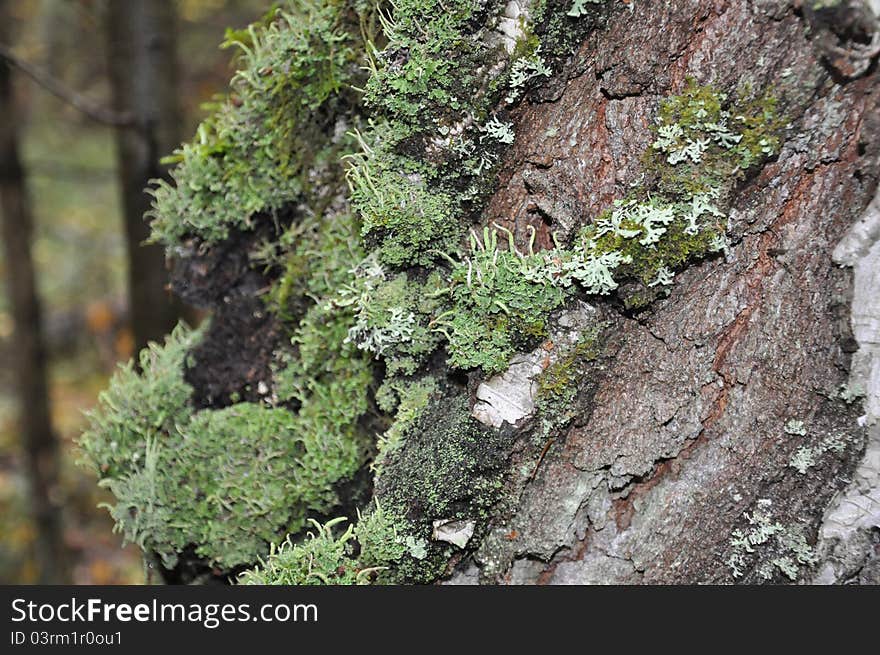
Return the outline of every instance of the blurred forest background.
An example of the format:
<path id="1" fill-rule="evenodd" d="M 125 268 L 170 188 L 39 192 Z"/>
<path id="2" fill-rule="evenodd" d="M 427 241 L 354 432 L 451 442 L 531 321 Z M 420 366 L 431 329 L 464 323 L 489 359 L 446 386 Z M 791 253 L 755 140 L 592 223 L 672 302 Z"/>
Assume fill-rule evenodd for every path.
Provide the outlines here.
<path id="1" fill-rule="evenodd" d="M 163 174 L 158 160 L 195 131 L 203 104 L 224 90 L 231 73 L 232 51 L 219 48 L 227 26 L 244 26 L 266 13 L 268 0 L 0 0 L 0 218 L 3 224 L 0 270 L 5 281 L 0 292 L 0 583 L 55 583 L 98 584 L 142 583 L 144 579 L 139 550 L 132 545 L 122 549 L 107 512 L 97 507 L 106 497 L 88 472 L 78 466 L 75 442 L 84 425 L 83 412 L 91 408 L 119 362 L 128 360 L 145 339 L 158 337 L 180 314 L 192 319 L 187 309 L 174 305 L 165 289 L 163 253 L 139 245 L 148 233 L 141 218 L 151 199 L 143 193 L 145 179 Z"/>

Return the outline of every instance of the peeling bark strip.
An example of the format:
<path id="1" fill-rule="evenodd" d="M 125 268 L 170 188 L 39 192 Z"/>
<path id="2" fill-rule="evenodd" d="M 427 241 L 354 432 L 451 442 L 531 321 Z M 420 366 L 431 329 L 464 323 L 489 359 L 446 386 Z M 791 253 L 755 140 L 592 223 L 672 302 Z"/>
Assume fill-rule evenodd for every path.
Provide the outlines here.
<path id="1" fill-rule="evenodd" d="M 877 184 L 879 140 L 877 71 L 854 80 L 840 80 L 816 43 L 821 34 L 807 34 L 806 17 L 787 2 L 679 2 L 634 4 L 583 45 L 571 63 L 568 81 L 557 98 L 524 104 L 517 114 L 515 142 L 486 215 L 524 238 L 529 224 L 543 231 L 588 222 L 643 175 L 639 157 L 653 138 L 649 126 L 661 98 L 680 91 L 687 76 L 730 93 L 745 84 L 776 91 L 789 124 L 780 156 L 737 192 L 729 228 L 733 241 L 726 258 L 707 261 L 678 275 L 671 295 L 634 318 L 618 318 L 621 347 L 596 389 L 588 422 L 572 428 L 546 458 L 535 480 L 524 489 L 516 510 L 499 523 L 476 556 L 487 581 L 570 583 L 782 581 L 803 577 L 808 566 L 772 538 L 754 546 L 737 578 L 728 562 L 737 556 L 734 529 L 748 535 L 758 507 L 764 507 L 778 536 L 801 531 L 813 545 L 826 506 L 862 458 L 866 434 L 856 421 L 861 412 L 838 397 L 850 366 L 852 338 L 849 323 L 852 276 L 832 262 L 832 251 L 869 201 Z M 876 580 L 876 513 L 862 512 L 858 554 L 846 553 L 863 571 L 863 580 Z M 789 464 L 799 448 L 813 446 L 830 435 L 840 436 L 844 449 L 824 454 L 803 475 Z M 858 576 L 851 562 L 846 571 L 820 564 L 823 582 L 841 582 Z M 876 494 L 876 475 L 863 464 L 858 475 L 862 498 Z M 805 436 L 787 434 L 784 425 L 791 419 L 805 422 Z M 851 491 L 837 506 L 860 502 Z"/>

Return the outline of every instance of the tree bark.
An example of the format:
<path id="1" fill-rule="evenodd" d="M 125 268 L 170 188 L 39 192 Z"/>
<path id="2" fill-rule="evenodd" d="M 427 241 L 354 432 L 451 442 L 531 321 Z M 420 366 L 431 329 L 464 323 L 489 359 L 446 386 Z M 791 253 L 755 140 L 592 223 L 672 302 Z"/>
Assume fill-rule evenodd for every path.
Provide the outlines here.
<path id="1" fill-rule="evenodd" d="M 14 101 L 10 68 L 3 61 L 0 65 L 0 161 L 0 210 L 6 274 L 7 293 L 11 303 L 14 327 L 12 342 L 19 412 L 19 427 L 26 465 L 30 504 L 37 532 L 34 555 L 41 583 L 64 583 L 69 581 L 68 556 L 63 537 L 61 508 L 58 503 L 58 444 L 51 422 L 45 351 L 42 330 L 42 319 L 32 255 L 33 221 L 18 143 L 20 129 Z M 5 28 L 9 23 L 6 2 L 0 2 L 0 41 L 6 42 Z"/>
<path id="2" fill-rule="evenodd" d="M 863 425 L 878 418 L 840 400 L 839 390 L 847 384 L 853 350 L 876 343 L 878 284 L 853 301 L 852 275 L 834 263 L 831 253 L 864 211 L 876 190 L 880 160 L 880 86 L 875 66 L 856 76 L 849 60 L 828 47 L 838 40 L 827 23 L 787 2 L 713 2 L 682 0 L 666 3 L 634 3 L 580 49 L 568 75 L 542 101 L 521 107 L 516 120 L 517 139 L 487 216 L 523 235 L 529 223 L 547 234 L 548 226 L 529 207 L 577 205 L 579 218 L 597 214 L 642 174 L 640 156 L 652 139 L 649 121 L 661 99 L 682 88 L 688 76 L 732 94 L 745 82 L 759 88 L 771 83 L 781 95 L 788 126 L 781 154 L 737 190 L 730 221 L 731 247 L 724 258 L 703 262 L 678 275 L 671 294 L 638 314 L 598 305 L 614 336 L 572 428 L 553 443 L 536 474 L 523 488 L 517 508 L 502 518 L 475 558 L 484 581 L 523 583 L 679 583 L 787 580 L 773 561 L 792 554 L 766 540 L 753 548 L 740 572 L 728 564 L 737 552 L 735 531 L 748 534 L 760 513 L 781 530 L 803 530 L 815 548 L 817 578 L 825 582 L 877 581 L 876 533 L 880 512 L 876 454 L 879 427 L 866 434 Z M 800 448 L 815 446 L 833 434 L 849 445 L 801 473 L 790 464 Z M 853 494 L 860 507 L 847 530 L 828 532 L 827 521 L 842 497 Z M 850 306 L 874 328 L 861 344 L 852 337 Z M 797 437 L 784 427 L 789 420 L 804 420 L 807 434 Z M 862 491 L 846 489 L 859 463 Z M 536 170 L 549 185 L 528 184 Z M 561 136 L 549 143 L 544 134 L 553 126 Z M 877 379 L 866 393 L 876 399 Z"/>
<path id="3" fill-rule="evenodd" d="M 880 176 L 880 27 L 864 3 L 854 1 L 816 12 L 810 3 L 779 0 L 673 0 L 605 3 L 602 19 L 566 63 L 510 113 L 515 138 L 503 161 L 497 188 L 480 219 L 509 229 L 522 249 L 553 247 L 553 231 L 576 232 L 646 178 L 645 153 L 657 137 L 651 126 L 663 99 L 682 93 L 690 78 L 734 99 L 743 89 L 772 90 L 785 123 L 779 152 L 732 189 L 725 254 L 694 262 L 677 274 L 668 294 L 639 309 L 627 308 L 620 295 L 585 297 L 551 318 L 551 338 L 533 352 L 517 355 L 509 371 L 489 379 L 474 370 L 462 373 L 432 358 L 445 392 L 395 452 L 374 489 L 374 498 L 405 496 L 407 481 L 455 477 L 459 468 L 504 469 L 504 499 L 486 516 L 469 504 L 472 478 L 455 479 L 448 487 L 473 520 L 454 517 L 467 538 L 444 572 L 455 583 L 586 583 L 879 582 L 880 509 L 880 286 L 875 268 L 880 257 L 880 199 L 872 205 Z M 282 340 L 271 320 L 254 306 L 268 284 L 247 257 L 266 237 L 255 229 L 210 247 L 192 240 L 189 259 L 175 272 L 175 285 L 224 315 L 191 357 L 200 372 L 188 375 L 199 408 L 224 406 L 268 376 Z M 548 427 L 536 407 L 538 376 L 548 368 L 554 349 L 586 325 L 601 326 L 597 352 L 583 373 L 564 420 Z M 449 517 L 424 515 L 422 497 L 402 500 L 409 519 L 434 527 L 433 540 Z M 417 477 L 440 458 L 439 439 L 468 466 L 448 464 L 442 475 Z M 482 424 L 476 437 L 468 418 L 448 415 L 464 407 Z M 394 465 L 407 461 L 411 477 L 395 476 Z"/>
<path id="4" fill-rule="evenodd" d="M 171 0 L 123 2 L 119 0 L 110 0 L 107 5 L 106 26 L 110 77 L 115 111 L 132 119 L 132 125 L 117 128 L 117 163 L 129 265 L 128 282 L 131 321 L 136 348 L 141 349 L 150 341 L 161 339 L 176 323 L 182 309 L 166 289 L 167 274 L 163 247 L 143 243 L 150 237 L 149 225 L 144 216 L 151 206 L 151 197 L 145 192 L 150 180 L 167 176 L 167 169 L 159 163 L 161 157 L 171 152 L 180 143 L 181 113 L 179 105 L 175 7 Z"/>

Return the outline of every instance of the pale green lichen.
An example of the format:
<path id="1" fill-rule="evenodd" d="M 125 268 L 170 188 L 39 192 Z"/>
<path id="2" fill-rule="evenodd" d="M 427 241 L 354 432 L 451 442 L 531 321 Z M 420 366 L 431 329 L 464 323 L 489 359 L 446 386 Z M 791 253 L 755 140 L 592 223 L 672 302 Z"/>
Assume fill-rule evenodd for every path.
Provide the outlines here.
<path id="1" fill-rule="evenodd" d="M 804 420 L 795 419 L 791 419 L 786 422 L 784 429 L 785 433 L 791 435 L 805 436 L 807 432 L 806 426 Z"/>
<path id="2" fill-rule="evenodd" d="M 588 5 L 592 4 L 593 5 L 600 4 L 605 0 L 573 0 L 571 7 L 566 13 L 567 16 L 577 18 L 586 15 L 589 11 Z"/>
<path id="3" fill-rule="evenodd" d="M 820 457 L 828 452 L 843 453 L 848 444 L 847 439 L 840 435 L 829 435 L 813 445 L 800 447 L 791 458 L 789 462 L 789 466 L 797 470 L 799 474 L 805 475 L 809 469 L 817 465 Z"/>
<path id="4" fill-rule="evenodd" d="M 800 566 L 810 566 L 817 561 L 814 550 L 808 543 L 800 526 L 785 526 L 773 519 L 771 511 L 772 503 L 769 499 L 758 499 L 755 512 L 743 514 L 750 527 L 745 530 L 734 529 L 730 541 L 731 553 L 726 562 L 735 578 L 743 577 L 748 567 L 756 565 L 757 559 L 757 575 L 766 581 L 772 579 L 777 570 L 790 580 L 796 580 L 801 570 Z"/>
<path id="5" fill-rule="evenodd" d="M 866 397 L 866 392 L 862 384 L 856 383 L 842 383 L 838 392 L 838 396 L 848 404 L 851 404 L 857 400 Z"/>
<path id="6" fill-rule="evenodd" d="M 552 73 L 540 53 L 540 44 L 532 52 L 519 57 L 512 63 L 508 85 L 508 92 L 504 99 L 507 104 L 512 104 L 520 98 L 528 83 L 532 80 L 539 77 L 550 77 Z"/>

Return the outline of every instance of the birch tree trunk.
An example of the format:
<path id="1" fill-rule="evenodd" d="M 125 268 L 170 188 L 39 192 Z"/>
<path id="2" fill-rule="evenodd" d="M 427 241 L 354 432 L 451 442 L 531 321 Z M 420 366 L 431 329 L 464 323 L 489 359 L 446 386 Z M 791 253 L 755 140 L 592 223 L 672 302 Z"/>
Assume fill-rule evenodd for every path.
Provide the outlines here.
<path id="1" fill-rule="evenodd" d="M 861 59 L 858 41 L 840 48 L 833 21 L 846 14 L 820 16 L 786 2 L 679 2 L 634 4 L 582 46 L 569 72 L 545 101 L 524 106 L 516 117 L 518 139 L 505 164 L 500 189 L 491 202 L 488 217 L 517 229 L 536 220 L 530 206 L 578 207 L 578 215 L 596 213 L 642 175 L 639 156 L 651 139 L 649 121 L 659 101 L 691 76 L 732 93 L 740 86 L 788 79 L 793 89 L 784 101 L 788 128 L 780 156 L 737 190 L 729 225 L 733 242 L 723 258 L 705 262 L 678 275 L 670 296 L 635 314 L 600 305 L 603 317 L 613 324 L 613 346 L 581 399 L 573 427 L 552 443 L 536 475 L 523 488 L 518 506 L 499 523 L 475 558 L 492 581 L 564 583 L 678 583 L 813 579 L 825 582 L 880 582 L 877 546 L 880 517 L 878 397 L 878 263 L 880 224 L 876 194 L 880 148 L 880 89 L 874 60 Z M 863 22 L 862 42 L 876 41 L 877 23 Z M 817 546 L 799 557 L 797 533 Z M 543 134 L 558 125 L 561 137 L 549 145 Z M 847 393 L 867 394 L 865 407 Z M 537 171 L 547 185 L 529 184 Z M 777 533 L 765 540 L 758 528 Z"/>
<path id="2" fill-rule="evenodd" d="M 863 2 L 669 0 L 667 2 L 605 2 L 590 28 L 567 33 L 585 35 L 550 74 L 534 68 L 536 82 L 521 100 L 490 110 L 495 138 L 512 145 L 502 155 L 495 192 L 476 213 L 481 228 L 497 226 L 521 252 L 564 252 L 553 244 L 595 224 L 607 209 L 654 176 L 649 155 L 659 149 L 656 119 L 666 100 L 694 87 L 715 89 L 711 98 L 731 99 L 758 91 L 774 95 L 780 124 L 778 149 L 766 142 L 765 156 L 729 185 L 723 252 L 682 265 L 671 284 L 623 281 L 613 294 L 587 293 L 546 316 L 549 336 L 531 350 L 523 346 L 504 372 L 487 376 L 475 366 L 454 366 L 438 352 L 424 363 L 441 389 L 385 461 L 371 491 L 377 507 L 398 511 L 419 537 L 408 544 L 410 556 L 423 563 L 444 556 L 440 574 L 403 578 L 468 583 L 547 583 L 878 582 L 880 532 L 880 331 L 880 201 L 875 200 L 880 172 L 880 26 Z M 196 407 L 211 411 L 242 401 L 274 403 L 270 382 L 285 342 L 281 319 L 263 310 L 259 300 L 279 271 L 255 265 L 255 254 L 274 233 L 265 219 L 257 228 L 235 231 L 218 244 L 187 240 L 173 283 L 186 300 L 216 311 L 211 327 L 191 353 L 187 373 Z M 528 3 L 511 2 L 498 25 L 512 43 Z M 566 381 L 561 403 L 541 406 L 548 373 Z M 412 54 L 402 47 L 381 60 L 391 76 Z M 333 186 L 320 197 L 323 212 L 338 211 L 343 193 Z M 360 425 L 375 436 L 383 420 L 374 406 Z M 274 215 L 282 223 L 310 218 L 297 207 Z M 557 16 L 578 17 L 593 3 L 577 2 Z M 353 484 L 347 501 L 363 507 L 364 487 Z M 461 264 L 459 286 L 480 274 Z M 407 157 L 430 159 L 434 141 L 422 150 Z M 411 279 L 423 280 L 424 268 L 410 267 Z M 456 123 L 443 134 L 470 128 Z"/>

